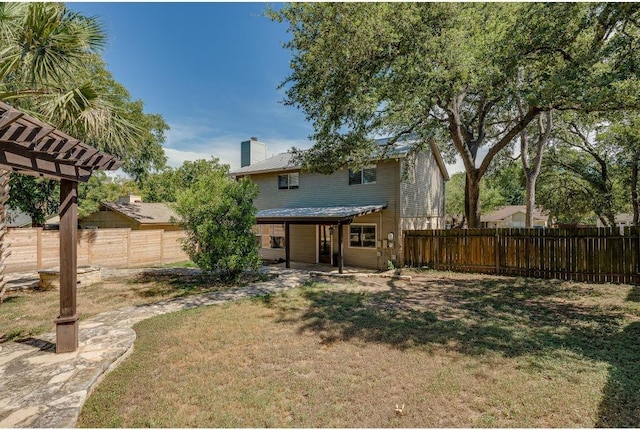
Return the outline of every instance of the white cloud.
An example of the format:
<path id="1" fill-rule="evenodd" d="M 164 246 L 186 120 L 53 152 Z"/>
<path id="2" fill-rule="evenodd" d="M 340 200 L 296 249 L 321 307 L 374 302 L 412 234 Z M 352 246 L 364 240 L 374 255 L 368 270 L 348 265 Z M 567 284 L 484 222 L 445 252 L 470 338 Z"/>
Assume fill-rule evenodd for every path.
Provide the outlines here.
<path id="1" fill-rule="evenodd" d="M 219 158 L 221 163 L 230 165 L 231 171 L 240 168 L 240 142 L 247 140 L 252 136 L 228 136 L 195 140 L 190 144 L 182 144 L 163 148 L 168 159 L 167 164 L 172 167 L 176 168 L 183 164 L 184 161 L 193 161 L 199 159 L 209 159 L 212 157 Z M 281 139 L 277 138 L 264 140 L 260 138 L 259 140 L 267 145 L 267 157 L 269 157 L 287 151 L 294 146 L 302 148 L 308 148 L 311 144 L 308 140 L 302 139 L 297 140 Z"/>
<path id="2" fill-rule="evenodd" d="M 164 148 L 165 154 L 168 158 L 167 165 L 171 167 L 176 168 L 182 165 L 186 161 L 194 161 L 200 159 L 210 159 L 213 155 L 213 154 L 202 152 L 198 152 L 179 150 L 172 148 Z"/>
<path id="3" fill-rule="evenodd" d="M 452 164 L 446 164 L 446 167 L 449 174 L 449 176 L 451 176 L 456 173 L 465 171 L 464 165 L 461 158 L 458 156 L 456 156 L 456 162 Z"/>
<path id="4" fill-rule="evenodd" d="M 465 168 L 461 158 L 458 154 L 455 158 L 455 163 L 451 164 L 446 164 L 447 169 L 450 176 L 456 173 L 461 172 L 465 172 Z M 480 166 L 480 165 L 488 152 L 489 149 L 487 147 L 479 148 L 476 159 L 476 167 Z"/>

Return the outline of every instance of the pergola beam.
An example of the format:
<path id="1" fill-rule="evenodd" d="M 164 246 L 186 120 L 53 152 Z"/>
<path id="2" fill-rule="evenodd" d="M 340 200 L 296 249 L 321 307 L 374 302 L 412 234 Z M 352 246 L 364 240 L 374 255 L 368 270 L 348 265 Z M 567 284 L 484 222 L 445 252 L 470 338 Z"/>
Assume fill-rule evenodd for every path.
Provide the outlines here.
<path id="1" fill-rule="evenodd" d="M 87 182 L 92 172 L 91 167 L 85 166 L 78 166 L 69 162 L 62 162 L 54 159 L 46 153 L 40 153 L 27 150 L 21 147 L 13 146 L 9 146 L 12 144 L 5 144 L 0 147 L 0 164 L 6 168 L 17 172 L 46 177 L 51 179 L 60 180 L 70 180 L 83 182 Z"/>
<path id="2" fill-rule="evenodd" d="M 87 182 L 94 170 L 115 170 L 124 163 L 110 155 L 100 151 L 34 118 L 19 111 L 0 101 L 0 168 L 25 174 L 59 180 L 60 184 L 60 313 L 56 321 L 56 352 L 60 353 L 76 351 L 78 344 L 78 317 L 76 308 L 77 284 L 77 193 L 78 182 Z M 2 255 L 0 250 L 0 265 Z"/>

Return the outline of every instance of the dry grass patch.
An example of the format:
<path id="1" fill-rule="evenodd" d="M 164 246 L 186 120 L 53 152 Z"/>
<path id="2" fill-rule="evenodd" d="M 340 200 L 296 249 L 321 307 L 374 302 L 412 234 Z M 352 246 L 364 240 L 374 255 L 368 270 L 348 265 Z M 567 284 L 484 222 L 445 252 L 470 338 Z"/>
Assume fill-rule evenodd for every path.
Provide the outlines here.
<path id="1" fill-rule="evenodd" d="M 216 279 L 201 273 L 198 269 L 190 268 L 170 268 L 109 270 L 110 275 L 105 276 L 103 282 L 79 288 L 77 298 L 77 311 L 82 321 L 100 313 L 126 306 L 154 303 L 166 299 L 236 287 L 256 280 L 256 278 L 247 278 L 236 284 L 230 283 L 222 283 Z M 59 291 L 20 290 L 7 292 L 4 303 L 0 306 L 0 343 L 11 341 L 24 341 L 34 336 L 55 330 L 54 320 L 59 314 Z"/>
<path id="2" fill-rule="evenodd" d="M 327 285 L 316 283 L 282 294 L 157 317 L 137 324 L 138 339 L 133 355 L 100 384 L 85 405 L 78 425 L 85 427 L 559 427 L 639 427 L 640 421 L 639 306 L 636 287 L 587 284 L 432 272 L 419 274 L 412 282 L 372 280 L 361 283 Z M 396 414 L 396 404 L 405 405 L 404 414 Z"/>

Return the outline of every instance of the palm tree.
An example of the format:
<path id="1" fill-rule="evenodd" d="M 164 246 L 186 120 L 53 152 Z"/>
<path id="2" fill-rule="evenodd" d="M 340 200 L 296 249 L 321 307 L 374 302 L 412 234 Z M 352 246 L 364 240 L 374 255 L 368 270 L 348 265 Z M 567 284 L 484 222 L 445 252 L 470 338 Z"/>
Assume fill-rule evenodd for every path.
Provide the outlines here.
<path id="1" fill-rule="evenodd" d="M 0 100 L 5 101 L 42 120 L 103 150 L 118 152 L 135 143 L 141 133 L 141 129 L 127 120 L 109 98 L 108 88 L 96 85 L 96 73 L 105 69 L 97 53 L 105 44 L 106 35 L 96 17 L 86 17 L 68 10 L 63 3 L 0 3 Z M 6 216 L 5 203 L 8 197 L 9 171 L 0 168 L 0 241 L 6 230 Z M 0 269 L 0 303 L 4 290 L 3 269 Z M 6 257 L 6 250 L 0 247 L 0 267 Z"/>

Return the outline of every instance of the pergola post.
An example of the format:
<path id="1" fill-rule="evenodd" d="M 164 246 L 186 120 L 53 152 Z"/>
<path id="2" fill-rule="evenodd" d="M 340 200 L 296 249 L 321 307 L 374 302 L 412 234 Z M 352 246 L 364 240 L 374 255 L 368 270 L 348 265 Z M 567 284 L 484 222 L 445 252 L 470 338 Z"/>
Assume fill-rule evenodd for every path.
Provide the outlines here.
<path id="1" fill-rule="evenodd" d="M 78 346 L 78 317 L 76 311 L 77 277 L 77 182 L 63 179 L 60 184 L 60 295 L 60 316 L 55 320 L 56 326 L 56 353 L 74 352 Z"/>
<path id="2" fill-rule="evenodd" d="M 285 222 L 284 224 L 285 228 L 285 266 L 286 268 L 290 268 L 290 226 L 289 222 Z"/>
<path id="3" fill-rule="evenodd" d="M 343 225 L 340 223 L 338 223 L 338 268 L 339 274 L 342 274 L 343 272 L 344 263 L 343 258 Z"/>
<path id="4" fill-rule="evenodd" d="M 112 156 L 96 149 L 37 119 L 15 109 L 9 105 L 0 101 L 0 168 L 25 174 L 61 181 L 60 193 L 60 313 L 56 321 L 56 353 L 76 351 L 78 344 L 78 318 L 76 312 L 77 251 L 77 182 L 87 182 L 94 170 L 114 170 L 122 166 L 123 162 Z M 0 242 L 0 250 L 4 250 L 4 244 Z M 0 259 L 0 265 L 5 264 Z"/>

